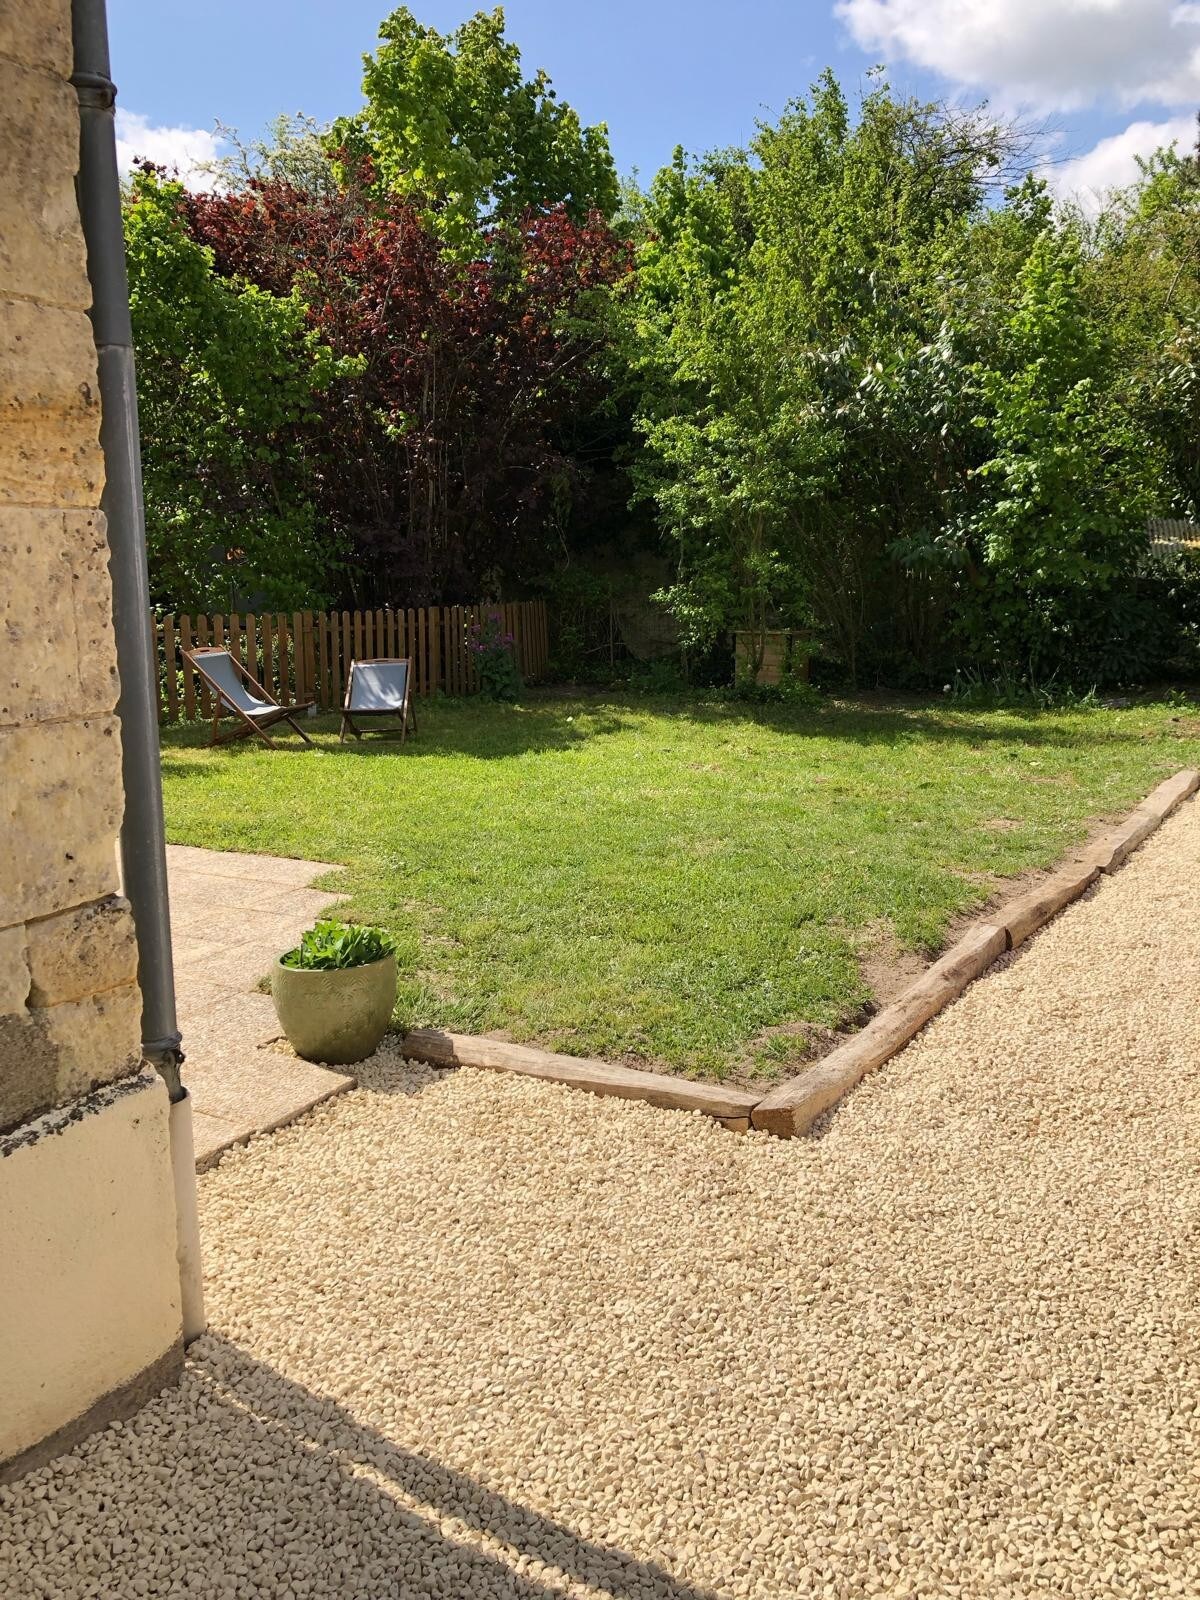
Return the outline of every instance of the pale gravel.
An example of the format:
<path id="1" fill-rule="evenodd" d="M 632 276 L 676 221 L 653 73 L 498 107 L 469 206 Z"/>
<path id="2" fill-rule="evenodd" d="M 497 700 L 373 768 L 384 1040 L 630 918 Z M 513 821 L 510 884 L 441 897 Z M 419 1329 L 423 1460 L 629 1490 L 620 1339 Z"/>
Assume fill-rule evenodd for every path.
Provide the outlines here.
<path id="1" fill-rule="evenodd" d="M 182 1388 L 0 1496 L 0 1591 L 7 1600 L 36 1596 L 478 1597 L 627 1596 L 1009 1600 L 1200 1595 L 1200 1185 L 1200 804 L 1190 803 L 1129 862 L 963 998 L 802 1142 L 731 1136 L 700 1117 L 600 1099 L 526 1079 L 466 1071 L 439 1077 L 384 1061 L 367 1087 L 230 1156 L 201 1182 L 212 1333 L 195 1347 Z"/>

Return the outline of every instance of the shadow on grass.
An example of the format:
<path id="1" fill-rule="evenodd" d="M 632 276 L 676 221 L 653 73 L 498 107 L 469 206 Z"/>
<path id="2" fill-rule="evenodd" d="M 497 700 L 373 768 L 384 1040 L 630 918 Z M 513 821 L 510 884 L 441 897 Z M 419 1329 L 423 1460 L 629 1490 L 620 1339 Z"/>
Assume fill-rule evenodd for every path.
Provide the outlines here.
<path id="1" fill-rule="evenodd" d="M 953 707 L 939 697 L 906 699 L 869 695 L 853 699 L 836 699 L 812 708 L 731 701 L 646 702 L 646 708 L 702 726 L 762 726 L 778 733 L 870 746 L 896 746 L 911 742 L 1022 747 L 1073 747 L 1142 742 L 1149 736 L 1144 727 L 1115 728 L 1111 720 L 1101 721 L 1104 713 L 1000 707 L 986 708 Z M 1070 715 L 1078 719 L 1068 724 L 1063 720 Z M 1094 717 L 1091 727 L 1082 718 Z"/>
<path id="2" fill-rule="evenodd" d="M 173 1526 L 171 1538 L 158 1547 L 155 1582 L 236 1576 L 238 1594 L 314 1593 L 470 1596 L 472 1600 L 561 1600 L 569 1584 L 584 1583 L 631 1600 L 716 1600 L 712 1593 L 678 1580 L 662 1567 L 592 1540 L 427 1455 L 405 1448 L 340 1405 L 294 1382 L 229 1340 L 209 1333 L 193 1346 L 181 1389 L 150 1403 L 174 1414 L 168 1471 L 147 1471 L 138 1459 L 140 1434 L 131 1428 L 118 1436 L 103 1466 L 86 1459 L 71 1479 L 72 1494 L 86 1492 L 93 1474 L 118 1475 L 116 1485 L 95 1485 L 102 1506 L 88 1533 L 106 1542 L 124 1535 L 125 1500 L 132 1495 L 145 1526 Z M 179 1514 L 179 1509 L 211 1506 L 223 1501 L 243 1504 L 245 1523 L 226 1518 L 217 1529 L 204 1517 Z M 230 1483 L 231 1471 L 254 1476 L 247 1489 Z M 518 1572 L 520 1558 L 550 1570 Z M 303 1569 L 281 1575 L 279 1560 Z M 188 1448 L 198 1430 L 204 1447 Z"/>
<path id="3" fill-rule="evenodd" d="M 311 754 L 313 749 L 350 758 L 387 758 L 418 761 L 431 757 L 464 756 L 480 760 L 506 759 L 531 754 L 563 752 L 582 747 L 594 739 L 619 734 L 629 725 L 628 718 L 609 708 L 587 712 L 585 721 L 577 721 L 568 708 L 546 704 L 521 709 L 477 703 L 430 704 L 419 708 L 420 732 L 401 743 L 397 733 L 365 730 L 362 738 L 339 742 L 337 718 L 327 715 L 305 721 L 302 726 L 314 745 L 305 745 L 294 733 L 278 737 L 274 752 L 257 739 L 243 738 L 217 748 L 213 753 L 239 760 L 251 754 Z M 176 750 L 209 750 L 207 725 L 192 724 L 163 729 L 161 737 L 164 770 L 178 777 L 199 769 L 171 759 Z"/>
<path id="4" fill-rule="evenodd" d="M 432 701 L 419 704 L 420 732 L 401 745 L 398 736 L 371 730 L 360 740 L 337 741 L 338 719 L 330 713 L 304 722 L 305 729 L 322 753 L 369 760 L 382 757 L 419 763 L 430 758 L 462 756 L 485 761 L 579 749 L 597 739 L 620 734 L 647 714 L 708 728 L 767 728 L 777 733 L 871 747 L 897 747 L 913 742 L 1023 748 L 1066 748 L 1141 742 L 1155 735 L 1143 726 L 1114 727 L 1111 716 L 1088 725 L 1089 712 L 1065 725 L 1062 712 L 1022 708 L 1000 712 L 948 707 L 941 699 L 911 701 L 869 696 L 804 708 L 678 697 L 594 696 L 571 701 L 550 695 L 532 697 L 519 708 L 477 701 Z M 207 725 L 194 724 L 162 730 L 164 771 L 177 778 L 205 770 L 171 758 L 174 751 L 207 748 Z M 222 759 L 242 760 L 251 752 L 269 754 L 258 740 L 245 739 L 220 747 Z M 293 733 L 280 739 L 279 752 L 312 753 Z"/>

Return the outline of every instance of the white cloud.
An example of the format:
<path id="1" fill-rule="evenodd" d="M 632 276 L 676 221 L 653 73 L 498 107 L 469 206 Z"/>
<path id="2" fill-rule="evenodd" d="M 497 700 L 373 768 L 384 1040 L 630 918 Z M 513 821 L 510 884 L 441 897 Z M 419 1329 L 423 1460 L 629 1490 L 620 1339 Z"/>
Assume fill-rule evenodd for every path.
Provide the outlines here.
<path id="1" fill-rule="evenodd" d="M 1120 133 L 1102 139 L 1086 153 L 1047 169 L 1043 173 L 1056 195 L 1063 199 L 1074 199 L 1091 215 L 1099 214 L 1104 196 L 1113 189 L 1126 186 L 1138 176 L 1137 157 L 1147 157 L 1160 148 L 1172 145 L 1190 147 L 1196 138 L 1196 123 L 1192 115 L 1183 115 L 1161 122 L 1135 121 Z"/>
<path id="2" fill-rule="evenodd" d="M 190 188 L 198 191 L 211 189 L 215 182 L 213 175 L 204 169 L 221 155 L 221 140 L 213 131 L 196 128 L 153 126 L 144 115 L 118 108 L 116 115 L 116 138 L 118 167 L 122 176 L 128 175 L 136 158 L 143 158 L 163 166 Z"/>
<path id="3" fill-rule="evenodd" d="M 905 58 L 964 87 L 993 92 L 1003 99 L 1043 111 L 1076 109 L 1099 99 L 1125 105 L 1148 103 L 1174 107 L 1200 100 L 1200 0 L 1181 4 L 1176 0 L 836 0 L 835 10 L 862 49 Z"/>

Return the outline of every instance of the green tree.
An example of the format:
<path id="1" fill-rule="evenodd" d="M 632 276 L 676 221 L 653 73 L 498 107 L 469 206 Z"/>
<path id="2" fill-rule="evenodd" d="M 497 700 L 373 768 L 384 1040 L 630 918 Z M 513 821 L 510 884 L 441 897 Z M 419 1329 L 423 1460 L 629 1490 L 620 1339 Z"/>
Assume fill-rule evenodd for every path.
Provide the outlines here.
<path id="1" fill-rule="evenodd" d="M 1200 514 L 1200 143 L 1191 151 L 1161 150 L 1143 162 L 1137 182 L 1111 195 L 1095 219 L 1072 219 L 1084 240 L 1082 283 L 1091 318 L 1109 337 L 1125 384 L 1127 407 L 1164 446 L 1166 473 L 1160 511 L 1192 516 Z"/>
<path id="2" fill-rule="evenodd" d="M 660 596 L 676 618 L 685 650 L 703 652 L 725 628 L 748 629 L 759 653 L 768 626 L 800 624 L 807 619 L 803 581 L 787 550 L 788 517 L 802 481 L 821 469 L 811 438 L 787 424 L 785 394 L 752 337 L 753 289 L 749 276 L 739 271 L 753 234 L 747 231 L 745 158 L 738 151 L 712 156 L 692 172 L 679 150 L 671 166 L 659 174 L 646 198 L 636 297 L 629 304 L 627 355 L 643 386 L 638 424 L 644 443 L 632 473 L 638 495 L 654 502 L 661 525 L 676 545 L 677 578 Z"/>
<path id="3" fill-rule="evenodd" d="M 523 78 L 519 48 L 504 36 L 504 9 L 478 12 L 447 36 L 417 21 L 408 7 L 400 6 L 380 26 L 380 49 L 364 59 L 364 111 L 334 123 L 328 141 L 356 165 L 367 159 L 383 189 L 423 201 L 426 219 L 449 245 L 468 248 L 476 239 L 478 220 L 505 221 L 562 204 L 577 222 L 595 209 L 610 217 L 617 209 L 619 190 L 604 125 L 585 127 L 576 112 L 556 95 L 544 70 Z"/>
<path id="4" fill-rule="evenodd" d="M 329 150 L 329 130 L 304 113 L 276 115 L 269 123 L 264 137 L 244 142 L 234 129 L 219 124 L 217 129 L 232 151 L 214 161 L 212 170 L 221 191 L 239 191 L 254 183 L 281 183 L 307 194 L 329 199 L 339 192 L 339 176 Z"/>
<path id="5" fill-rule="evenodd" d="M 984 497 L 965 522 L 965 534 L 977 549 L 982 576 L 964 613 L 975 653 L 985 664 L 1035 683 L 1059 673 L 1069 679 L 1109 679 L 1122 674 L 1122 661 L 1104 659 L 1107 644 L 1124 649 L 1120 609 L 1145 538 L 1145 521 L 1161 471 L 1161 454 L 1124 407 L 1110 346 L 1085 312 L 1078 241 L 1072 230 L 1042 232 L 1020 273 L 1017 305 L 1005 324 L 1002 363 L 977 370 L 981 412 L 977 423 L 990 440 L 992 454 L 977 470 Z"/>
<path id="6" fill-rule="evenodd" d="M 316 522 L 308 491 L 320 457 L 310 432 L 316 420 L 314 397 L 353 365 L 338 361 L 307 327 L 305 309 L 298 295 L 278 296 L 215 276 L 210 252 L 190 238 L 180 217 L 181 187 L 145 170 L 134 177 L 125 210 L 126 249 L 137 364 L 148 548 L 153 602 L 171 608 L 225 611 L 241 596 L 252 603 L 287 609 L 324 601 L 340 552 Z"/>
<path id="7" fill-rule="evenodd" d="M 647 197 L 628 347 L 642 386 L 638 412 L 646 449 L 635 474 L 679 552 L 679 579 L 665 597 L 691 631 L 798 624 L 813 615 L 851 677 L 859 675 L 864 649 L 889 666 L 927 662 L 945 646 L 941 620 L 952 585 L 933 536 L 954 513 L 972 460 L 980 459 L 965 376 L 973 350 L 959 283 L 964 245 L 1005 152 L 1005 130 L 984 118 L 896 97 L 881 83 L 866 94 L 855 121 L 836 81 L 828 74 L 774 126 L 761 128 L 748 154 L 730 152 L 690 167 L 680 157 L 655 180 Z"/>

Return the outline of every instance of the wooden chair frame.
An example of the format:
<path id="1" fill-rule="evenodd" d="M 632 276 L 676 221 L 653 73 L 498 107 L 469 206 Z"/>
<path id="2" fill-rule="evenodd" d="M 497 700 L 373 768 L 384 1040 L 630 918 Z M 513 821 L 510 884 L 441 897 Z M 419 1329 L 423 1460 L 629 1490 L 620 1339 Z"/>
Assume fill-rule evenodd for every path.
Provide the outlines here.
<path id="1" fill-rule="evenodd" d="M 218 646 L 199 646 L 180 650 L 185 663 L 196 671 L 209 687 L 214 697 L 214 711 L 210 741 L 211 747 L 256 733 L 271 748 L 278 747 L 265 730 L 282 722 L 289 724 L 310 747 L 314 743 L 295 720 L 295 714 L 306 711 L 314 701 L 298 702 L 290 706 L 282 706 L 230 652 Z M 225 655 L 246 683 L 266 705 L 274 708 L 274 715 L 258 718 L 252 717 L 227 698 L 221 687 L 205 669 L 202 658 L 206 655 Z M 239 719 L 231 729 L 222 734 L 219 723 L 226 714 Z"/>
<path id="2" fill-rule="evenodd" d="M 347 728 L 361 741 L 363 731 L 355 726 L 353 718 L 382 717 L 400 716 L 400 741 L 403 746 L 410 719 L 414 737 L 418 732 L 416 716 L 412 701 L 413 666 L 411 658 L 388 658 L 353 658 L 347 678 L 339 739 L 344 743 Z M 357 666 L 384 664 L 400 664 L 402 661 L 407 667 L 404 698 L 401 707 L 375 710 L 352 710 L 350 705 L 353 680 L 353 669 Z M 395 729 L 382 729 L 383 733 L 394 733 Z"/>

